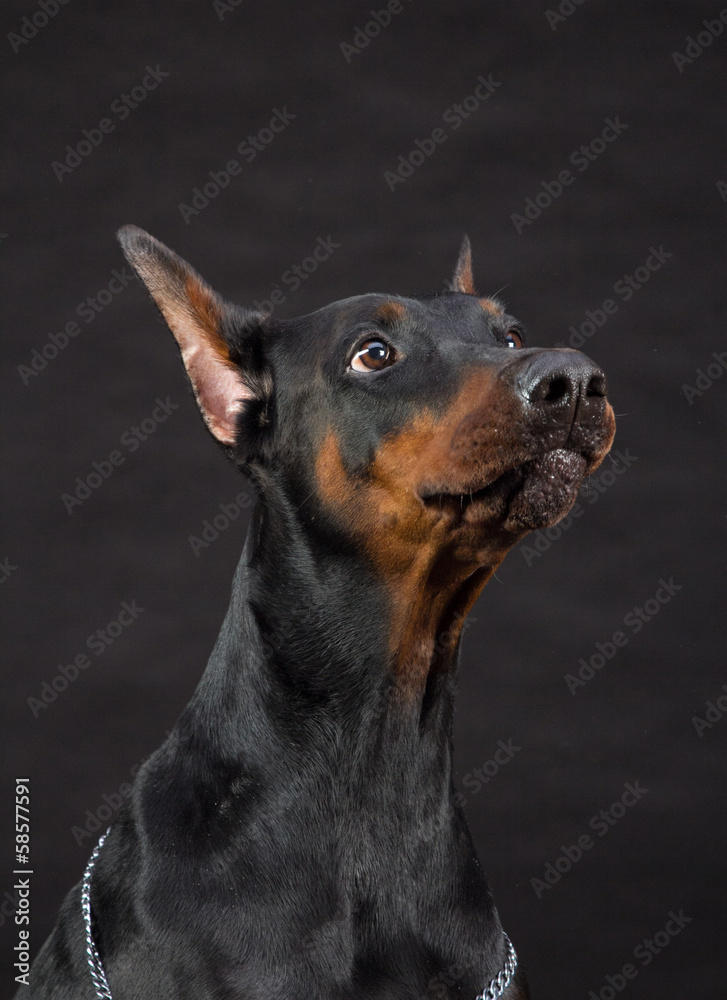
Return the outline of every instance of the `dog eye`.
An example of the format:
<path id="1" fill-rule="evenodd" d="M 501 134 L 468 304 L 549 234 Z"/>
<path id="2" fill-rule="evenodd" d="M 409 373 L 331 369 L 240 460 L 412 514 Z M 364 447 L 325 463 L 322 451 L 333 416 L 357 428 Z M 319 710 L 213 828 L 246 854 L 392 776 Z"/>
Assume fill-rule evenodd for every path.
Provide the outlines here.
<path id="1" fill-rule="evenodd" d="M 523 339 L 521 334 L 515 330 L 509 330 L 504 340 L 509 348 L 523 348 Z"/>
<path id="2" fill-rule="evenodd" d="M 351 370 L 362 372 L 378 371 L 390 366 L 398 359 L 393 347 L 381 340 L 372 339 L 363 343 L 355 353 L 350 363 Z"/>

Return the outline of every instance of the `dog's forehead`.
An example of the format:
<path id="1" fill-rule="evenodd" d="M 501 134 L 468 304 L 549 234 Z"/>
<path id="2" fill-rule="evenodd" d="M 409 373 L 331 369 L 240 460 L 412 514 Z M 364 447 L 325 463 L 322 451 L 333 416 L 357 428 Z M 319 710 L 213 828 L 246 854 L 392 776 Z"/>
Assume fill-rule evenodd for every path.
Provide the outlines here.
<path id="1" fill-rule="evenodd" d="M 331 303 L 312 313 L 290 322 L 296 330 L 307 329 L 308 333 L 306 339 L 309 349 L 333 347 L 348 336 L 366 335 L 368 325 L 372 332 L 428 335 L 441 345 L 448 341 L 478 341 L 489 334 L 501 332 L 516 324 L 516 320 L 505 312 L 503 306 L 497 300 L 453 292 L 428 296 L 404 296 L 382 293 L 370 293 L 351 297 Z"/>

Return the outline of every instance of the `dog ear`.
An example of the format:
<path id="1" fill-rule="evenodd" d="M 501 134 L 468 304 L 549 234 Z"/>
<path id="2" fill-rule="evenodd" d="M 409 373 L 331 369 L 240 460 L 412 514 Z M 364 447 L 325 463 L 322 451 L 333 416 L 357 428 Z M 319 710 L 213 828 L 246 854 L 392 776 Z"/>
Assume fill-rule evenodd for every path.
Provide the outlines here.
<path id="1" fill-rule="evenodd" d="M 224 445 L 233 446 L 236 440 L 238 416 L 248 402 L 263 398 L 264 388 L 260 362 L 260 325 L 265 315 L 229 304 L 213 291 L 189 265 L 170 249 L 139 227 L 128 225 L 119 230 L 117 236 L 127 259 L 149 291 L 176 339 L 203 418 L 215 438 Z"/>
<path id="2" fill-rule="evenodd" d="M 460 292 L 473 295 L 477 294 L 473 281 L 471 247 L 469 239 L 465 234 L 461 246 L 459 256 L 453 277 L 450 283 L 450 290 L 456 292 Z"/>

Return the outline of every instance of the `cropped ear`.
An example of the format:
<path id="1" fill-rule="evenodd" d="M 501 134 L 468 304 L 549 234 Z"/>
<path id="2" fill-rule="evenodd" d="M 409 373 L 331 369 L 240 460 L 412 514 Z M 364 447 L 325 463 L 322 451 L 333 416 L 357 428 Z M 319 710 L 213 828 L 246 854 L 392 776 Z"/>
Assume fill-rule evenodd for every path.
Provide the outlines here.
<path id="1" fill-rule="evenodd" d="M 471 246 L 468 236 L 465 234 L 461 246 L 459 256 L 453 277 L 450 283 L 450 290 L 456 292 L 460 292 L 473 295 L 477 294 L 474 285 L 472 270 Z"/>
<path id="2" fill-rule="evenodd" d="M 211 289 L 191 267 L 170 249 L 140 228 L 128 224 L 118 231 L 117 236 L 126 257 L 151 294 L 176 339 L 203 418 L 217 440 L 227 446 L 235 445 L 238 415 L 249 401 L 263 398 L 265 389 L 259 363 L 259 330 L 263 315 L 227 303 Z"/>

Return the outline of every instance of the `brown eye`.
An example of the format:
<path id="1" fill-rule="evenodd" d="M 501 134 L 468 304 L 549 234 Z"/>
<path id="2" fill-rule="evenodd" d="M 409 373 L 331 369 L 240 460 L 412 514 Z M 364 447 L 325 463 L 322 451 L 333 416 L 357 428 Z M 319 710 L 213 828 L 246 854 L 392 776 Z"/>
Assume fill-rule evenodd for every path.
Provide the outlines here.
<path id="1" fill-rule="evenodd" d="M 521 334 L 514 330 L 509 330 L 504 340 L 509 348 L 523 348 L 523 340 Z"/>
<path id="2" fill-rule="evenodd" d="M 397 359 L 396 353 L 392 347 L 383 341 L 373 339 L 363 343 L 355 353 L 351 361 L 350 366 L 354 371 L 363 372 L 377 371 L 392 365 Z"/>

